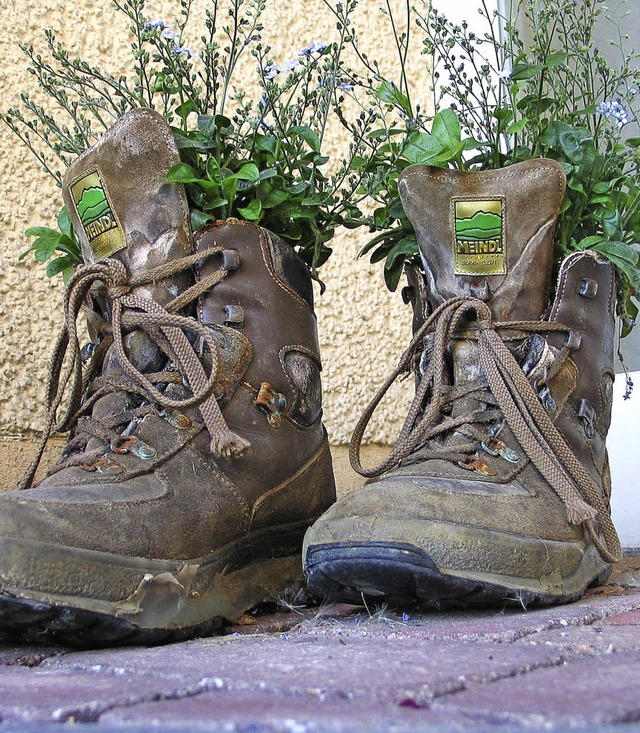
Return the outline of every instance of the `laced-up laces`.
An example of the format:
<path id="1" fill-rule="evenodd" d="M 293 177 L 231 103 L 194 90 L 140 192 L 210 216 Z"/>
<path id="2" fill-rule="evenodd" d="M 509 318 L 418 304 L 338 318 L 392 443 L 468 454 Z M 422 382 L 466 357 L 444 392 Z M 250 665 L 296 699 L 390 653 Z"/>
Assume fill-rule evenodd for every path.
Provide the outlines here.
<path id="1" fill-rule="evenodd" d="M 584 525 L 603 559 L 613 563 L 622 557 L 621 546 L 607 507 L 598 487 L 555 426 L 505 341 L 521 339 L 528 334 L 556 331 L 569 333 L 567 326 L 553 322 L 531 321 L 493 322 L 490 309 L 483 301 L 466 296 L 451 299 L 437 308 L 415 335 L 396 368 L 375 396 L 356 425 L 350 446 L 350 458 L 353 468 L 364 476 L 375 477 L 399 465 L 438 458 L 461 464 L 471 464 L 475 456 L 487 447 L 501 449 L 495 442 L 502 422 L 506 422 L 529 459 L 563 502 L 569 523 Z M 395 446 L 385 460 L 376 467 L 368 469 L 361 465 L 360 450 L 364 432 L 377 406 L 395 380 L 415 369 L 418 352 L 425 349 L 428 361 Z M 484 377 L 459 385 L 450 385 L 446 369 L 447 352 L 453 339 L 468 339 L 476 342 L 478 362 Z M 558 369 L 569 353 L 565 347 L 559 355 L 554 371 Z M 469 404 L 478 405 L 478 409 L 465 409 Z M 453 408 L 462 405 L 459 411 Z"/>
<path id="2" fill-rule="evenodd" d="M 17 488 L 29 488 L 49 437 L 54 430 L 62 431 L 73 430 L 74 436 L 67 445 L 64 459 L 53 468 L 52 473 L 73 465 L 88 466 L 105 454 L 105 448 L 111 453 L 125 452 L 137 441 L 131 434 L 140 419 L 151 412 L 178 411 L 197 406 L 211 438 L 210 449 L 215 457 L 229 457 L 245 450 L 250 444 L 228 428 L 214 394 L 219 363 L 217 347 L 210 330 L 195 319 L 177 314 L 228 275 L 224 265 L 183 292 L 164 306 L 151 299 L 135 294 L 134 290 L 142 285 L 159 281 L 190 269 L 198 262 L 223 254 L 223 248 L 213 247 L 204 251 L 168 262 L 141 275 L 130 278 L 122 262 L 112 259 L 78 268 L 68 285 L 64 301 L 64 324 L 56 345 L 50 367 L 46 391 L 48 414 L 46 426 L 36 457 Z M 98 284 L 105 288 L 109 305 L 110 322 L 92 317 L 104 336 L 84 368 L 77 328 L 77 319 L 91 290 Z M 124 344 L 124 333 L 142 330 L 166 357 L 171 369 L 150 373 L 141 372 L 127 356 Z M 114 391 L 139 396 L 141 404 L 104 419 L 86 415 L 100 398 Z M 96 376 L 111 346 L 124 373 Z M 173 399 L 155 385 L 183 384 L 192 394 L 182 399 Z M 106 445 L 87 452 L 85 448 L 92 437 Z M 66 394 L 68 403 L 64 416 L 59 420 L 58 413 Z M 212 365 L 207 374 L 200 351 L 206 353 Z"/>

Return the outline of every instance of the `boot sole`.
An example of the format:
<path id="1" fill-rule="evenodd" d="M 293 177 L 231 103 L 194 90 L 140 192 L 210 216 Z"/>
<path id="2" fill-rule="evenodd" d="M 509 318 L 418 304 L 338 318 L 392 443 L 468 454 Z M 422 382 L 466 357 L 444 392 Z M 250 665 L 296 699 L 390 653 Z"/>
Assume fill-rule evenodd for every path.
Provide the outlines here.
<path id="1" fill-rule="evenodd" d="M 205 557 L 177 562 L 124 556 L 39 542 L 0 537 L 0 636 L 25 641 L 57 641 L 81 648 L 128 644 L 164 643 L 221 632 L 226 622 L 237 620 L 248 610 L 264 601 L 276 601 L 284 591 L 303 586 L 301 551 L 304 534 L 310 522 L 304 522 L 258 531 Z"/>
<path id="2" fill-rule="evenodd" d="M 604 583 L 611 573 L 611 566 L 599 563 L 599 570 L 594 570 L 595 552 L 585 551 L 583 561 L 573 573 L 564 578 L 551 590 L 548 578 L 526 578 L 487 572 L 461 571 L 437 566 L 427 552 L 410 544 L 391 542 L 362 543 L 361 542 L 309 546 L 305 558 L 305 572 L 309 589 L 314 596 L 360 604 L 366 599 L 401 606 L 418 603 L 439 608 L 453 606 L 516 603 L 525 607 L 532 605 L 549 605 L 569 603 L 581 597 L 589 586 Z"/>

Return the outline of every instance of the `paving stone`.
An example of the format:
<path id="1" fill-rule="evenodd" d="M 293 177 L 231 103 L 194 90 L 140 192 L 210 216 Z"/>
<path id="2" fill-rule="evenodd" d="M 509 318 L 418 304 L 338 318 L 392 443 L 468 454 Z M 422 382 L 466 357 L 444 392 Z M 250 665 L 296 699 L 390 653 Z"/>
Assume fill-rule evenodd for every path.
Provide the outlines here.
<path id="1" fill-rule="evenodd" d="M 592 624 L 613 615 L 626 612 L 640 608 L 640 593 L 607 586 L 608 591 L 601 590 L 571 605 L 524 609 L 517 607 L 477 609 L 462 612 L 458 610 L 427 613 L 423 611 L 394 612 L 388 609 L 333 620 L 326 616 L 319 619 L 303 620 L 296 630 L 303 634 L 322 636 L 334 636 L 338 630 L 343 637 L 376 638 L 401 638 L 449 640 L 482 640 L 502 642 L 511 642 L 549 629 Z"/>
<path id="2" fill-rule="evenodd" d="M 475 715 L 454 714 L 398 705 L 382 705 L 360 701 L 325 699 L 320 695 L 283 696 L 278 694 L 222 691 L 170 702 L 163 701 L 114 710 L 106 713 L 100 719 L 100 724 L 131 725 L 146 724 L 151 727 L 180 723 L 189 727 L 215 722 L 224 731 L 289 731 L 296 733 L 331 730 L 388 730 L 392 727 L 401 727 L 414 732 L 419 727 L 453 725 L 465 726 L 477 719 Z"/>
<path id="3" fill-rule="evenodd" d="M 632 626 L 640 626 L 640 610 L 636 610 L 628 612 L 614 615 L 606 619 L 605 623 L 610 625 L 625 626 L 631 625 Z"/>
<path id="4" fill-rule="evenodd" d="M 640 635 L 636 621 L 640 605 L 640 592 L 607 586 L 568 606 L 523 610 L 415 613 L 381 609 L 370 614 L 344 606 L 319 615 L 312 609 L 287 614 L 281 625 L 276 616 L 262 617 L 248 627 L 237 627 L 234 634 L 151 648 L 143 647 L 60 653 L 60 648 L 0 646 L 0 733 L 9 733 L 8 725 L 24 726 L 76 719 L 76 731 L 191 730 L 197 727 L 215 733 L 266 733 L 285 732 L 372 733 L 379 731 L 482 731 L 500 727 L 500 733 L 549 727 L 559 731 L 579 725 L 584 733 L 591 727 L 615 722 L 623 733 L 623 721 L 640 722 Z M 63 733 L 63 723 L 57 722 L 56 733 Z"/>
<path id="5" fill-rule="evenodd" d="M 603 624 L 599 626 L 595 624 L 591 626 L 568 628 L 561 630 L 546 631 L 514 642 L 516 648 L 521 645 L 554 647 L 559 650 L 577 655 L 592 655 L 609 654 L 613 652 L 623 652 L 640 651 L 640 634 L 637 628 L 630 626 L 609 627 Z"/>
<path id="6" fill-rule="evenodd" d="M 434 702 L 434 709 L 449 710 L 456 716 L 463 712 L 474 713 L 494 722 L 519 722 L 525 724 L 564 726 L 595 725 L 606 723 L 627 723 L 640 721 L 640 652 L 628 652 L 590 657 L 552 668 L 534 670 L 528 674 L 500 680 L 488 685 L 477 685 L 458 694 L 451 695 Z"/>
<path id="7" fill-rule="evenodd" d="M 565 657 L 564 652 L 553 648 L 530 646 L 514 654 L 510 646 L 481 642 L 446 642 L 423 639 L 419 644 L 413 639 L 368 639 L 333 637 L 310 637 L 292 634 L 276 636 L 242 636 L 208 639 L 158 648 L 76 653 L 45 661 L 42 666 L 51 670 L 82 670 L 93 669 L 179 680 L 184 685 L 192 685 L 204 679 L 214 683 L 221 689 L 279 693 L 290 695 L 310 694 L 337 699 L 349 698 L 396 704 L 422 705 L 435 697 L 463 687 L 470 681 L 485 681 L 524 672 L 538 667 L 561 664 Z"/>
<path id="8" fill-rule="evenodd" d="M 112 707 L 151 699 L 163 695 L 175 695 L 175 687 L 164 679 L 126 674 L 98 674 L 94 672 L 76 672 L 33 669 L 17 666 L 0 667 L 0 722 L 37 722 L 74 720 L 87 721 L 95 720 L 103 712 Z"/>

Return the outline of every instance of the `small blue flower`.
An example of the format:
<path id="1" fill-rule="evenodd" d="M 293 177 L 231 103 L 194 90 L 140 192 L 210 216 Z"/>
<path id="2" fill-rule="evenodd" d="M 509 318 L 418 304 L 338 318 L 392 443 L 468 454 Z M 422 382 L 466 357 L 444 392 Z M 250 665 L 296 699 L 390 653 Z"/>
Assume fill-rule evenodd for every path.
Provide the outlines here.
<path id="1" fill-rule="evenodd" d="M 625 125 L 630 122 L 630 117 L 628 112 L 622 103 L 619 97 L 611 101 L 604 101 L 596 108 L 596 112 L 606 118 L 615 120 L 616 123 L 620 129 Z"/>
<path id="2" fill-rule="evenodd" d="M 171 50 L 173 54 L 179 55 L 183 55 L 187 58 L 192 58 L 197 57 L 197 52 L 193 52 L 189 49 L 185 47 L 181 47 L 177 45 L 174 45 Z"/>
<path id="3" fill-rule="evenodd" d="M 308 47 L 304 48 L 299 52 L 299 56 L 308 57 L 315 53 L 321 53 L 326 49 L 328 44 L 321 42 L 315 42 Z"/>
<path id="4" fill-rule="evenodd" d="M 170 29 L 171 28 L 167 26 L 162 30 L 161 35 L 161 37 L 167 40 L 176 40 L 178 37 L 176 33 Z"/>
<path id="5" fill-rule="evenodd" d="M 343 91 L 348 91 L 346 92 L 352 91 L 355 87 L 354 83 L 348 82 L 344 82 L 340 83 L 340 89 Z"/>
<path id="6" fill-rule="evenodd" d="M 269 63 L 263 67 L 263 75 L 266 80 L 271 80 L 275 78 L 280 72 L 278 68 L 273 63 Z"/>
<path id="7" fill-rule="evenodd" d="M 159 29 L 161 30 L 166 28 L 167 24 L 163 20 L 159 19 L 153 19 L 155 20 L 150 20 L 146 22 L 144 27 L 149 30 L 152 29 Z"/>
<path id="8" fill-rule="evenodd" d="M 294 70 L 300 67 L 303 63 L 298 59 L 293 59 L 285 62 L 281 65 L 275 66 L 279 71 L 283 73 L 285 72 Z"/>

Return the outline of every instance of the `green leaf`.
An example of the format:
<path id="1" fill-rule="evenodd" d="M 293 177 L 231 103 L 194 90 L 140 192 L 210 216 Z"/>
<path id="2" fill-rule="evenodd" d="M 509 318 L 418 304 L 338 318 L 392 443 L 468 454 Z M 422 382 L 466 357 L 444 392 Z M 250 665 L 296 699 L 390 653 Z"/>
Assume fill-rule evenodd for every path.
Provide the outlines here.
<path id="1" fill-rule="evenodd" d="M 167 171 L 166 180 L 170 182 L 186 183 L 195 182 L 200 182 L 201 178 L 191 166 L 186 163 L 180 162 L 175 164 Z"/>
<path id="2" fill-rule="evenodd" d="M 621 335 L 623 339 L 632 332 L 638 315 L 639 310 L 638 308 L 631 298 L 627 298 L 623 305 L 625 317 L 622 319 L 623 325 Z"/>
<path id="3" fill-rule="evenodd" d="M 392 105 L 404 111 L 408 116 L 412 116 L 412 111 L 408 99 L 392 81 L 384 81 L 378 89 L 376 94 L 377 98 L 384 102 Z"/>
<path id="4" fill-rule="evenodd" d="M 256 135 L 254 144 L 256 150 L 271 153 L 275 153 L 277 146 L 277 142 L 276 138 L 272 136 Z"/>
<path id="5" fill-rule="evenodd" d="M 461 126 L 458 118 L 455 112 L 451 109 L 447 108 L 437 113 L 433 120 L 431 134 L 441 143 L 444 148 L 454 148 L 460 144 L 461 140 Z"/>
<path id="6" fill-rule="evenodd" d="M 294 126 L 289 129 L 308 144 L 314 152 L 319 152 L 321 147 L 321 142 L 317 134 L 312 129 L 307 126 Z"/>
<path id="7" fill-rule="evenodd" d="M 260 177 L 259 168 L 253 163 L 246 163 L 237 172 L 232 174 L 225 179 L 227 180 L 231 178 L 241 180 L 257 182 Z"/>
<path id="8" fill-rule="evenodd" d="M 564 64 L 569 57 L 569 53 L 561 51 L 556 51 L 548 55 L 545 61 L 545 66 L 548 67 L 560 66 Z"/>
<path id="9" fill-rule="evenodd" d="M 53 239 L 57 241 L 60 235 L 58 231 L 51 228 L 45 227 L 32 227 L 25 230 L 25 235 L 35 237 L 46 239 Z"/>
<path id="10" fill-rule="evenodd" d="M 205 167 L 207 177 L 213 182 L 220 186 L 222 185 L 222 180 L 223 178 L 219 163 L 218 162 L 215 157 L 212 156 L 207 159 Z"/>
<path id="11" fill-rule="evenodd" d="M 640 294 L 640 272 L 637 267 L 638 261 L 638 253 L 631 249 L 628 245 L 623 242 L 604 242 L 593 249 L 606 257 L 628 280 L 634 295 Z M 629 253 L 635 254 L 635 261 L 629 257 Z M 629 251 L 625 252 L 622 248 L 626 248 Z"/>
<path id="12" fill-rule="evenodd" d="M 258 189 L 258 197 L 264 209 L 275 208 L 289 199 L 290 195 L 286 189 L 273 186 L 261 186 Z"/>
<path id="13" fill-rule="evenodd" d="M 194 232 L 204 226 L 209 222 L 214 221 L 216 217 L 210 214 L 200 211 L 196 209 L 191 209 L 190 213 L 191 223 L 191 227 Z"/>
<path id="14" fill-rule="evenodd" d="M 52 277 L 60 273 L 64 273 L 65 270 L 73 271 L 74 266 L 78 263 L 76 258 L 70 255 L 64 255 L 66 256 L 55 258 L 49 262 L 46 268 L 46 272 L 47 276 Z"/>
<path id="15" fill-rule="evenodd" d="M 196 103 L 192 100 L 187 100 L 176 108 L 176 113 L 185 123 L 190 113 L 197 112 L 197 107 Z"/>
<path id="16" fill-rule="evenodd" d="M 432 134 L 425 132 L 419 132 L 417 131 L 410 134 L 401 154 L 410 164 L 425 164 L 430 163 L 443 151 L 444 147 Z"/>
<path id="17" fill-rule="evenodd" d="M 527 125 L 527 119 L 522 119 L 518 121 L 510 124 L 506 127 L 506 132 L 510 134 L 517 134 L 523 131 Z"/>
<path id="18" fill-rule="evenodd" d="M 57 223 L 60 231 L 65 235 L 73 242 L 74 236 L 73 229 L 71 221 L 66 207 L 63 207 L 60 211 L 57 218 Z"/>
<path id="19" fill-rule="evenodd" d="M 590 249 L 606 240 L 600 235 L 593 235 L 582 239 L 576 246 L 581 250 Z"/>
<path id="20" fill-rule="evenodd" d="M 232 208 L 234 203 L 237 190 L 237 178 L 235 175 L 224 178 L 222 182 L 222 186 L 223 192 L 228 202 L 230 209 Z"/>
<path id="21" fill-rule="evenodd" d="M 39 238 L 33 243 L 32 248 L 36 260 L 40 262 L 44 262 L 50 258 L 53 255 L 57 248 L 58 238 L 52 239 Z"/>
<path id="22" fill-rule="evenodd" d="M 592 246 L 592 249 L 604 255 L 610 259 L 614 257 L 618 260 L 622 261 L 635 268 L 638 264 L 638 261 L 640 257 L 639 253 L 624 242 L 605 240 Z"/>
<path id="23" fill-rule="evenodd" d="M 237 210 L 242 217 L 248 221 L 259 222 L 262 214 L 262 204 L 258 199 L 254 199 L 245 207 L 239 207 Z"/>
<path id="24" fill-rule="evenodd" d="M 393 266 L 397 258 L 400 257 L 404 258 L 416 255 L 418 254 L 418 244 L 415 236 L 411 235 L 406 237 L 392 247 L 387 256 L 385 267 L 390 268 Z"/>
<path id="25" fill-rule="evenodd" d="M 544 67 L 540 65 L 535 65 L 523 63 L 518 63 L 513 66 L 512 72 L 509 78 L 511 81 L 528 80 L 534 78 L 540 74 Z"/>

